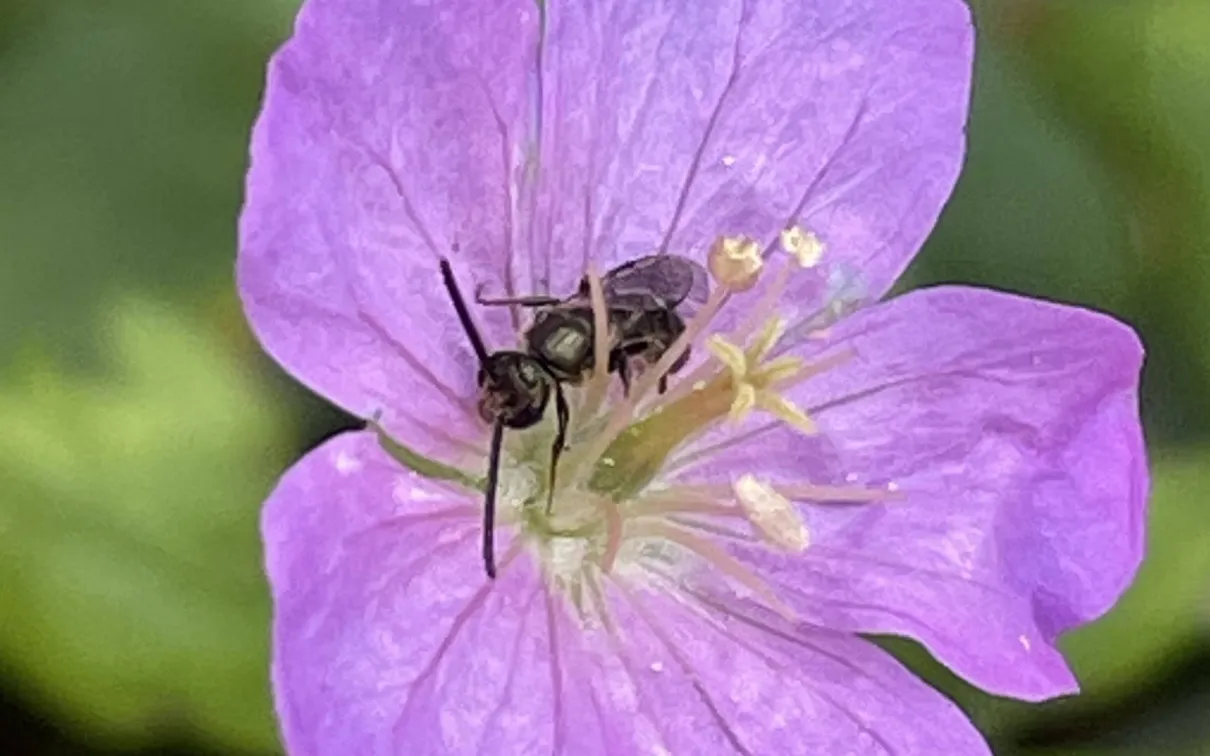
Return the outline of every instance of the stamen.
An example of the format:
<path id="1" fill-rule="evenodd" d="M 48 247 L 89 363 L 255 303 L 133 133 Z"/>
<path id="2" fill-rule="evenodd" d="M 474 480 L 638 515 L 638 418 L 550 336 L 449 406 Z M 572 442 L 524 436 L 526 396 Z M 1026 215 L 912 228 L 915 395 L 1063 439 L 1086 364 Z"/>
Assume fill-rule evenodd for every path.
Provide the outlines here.
<path id="1" fill-rule="evenodd" d="M 724 236 L 718 238 L 711 247 L 707 256 L 708 267 L 712 275 L 720 284 L 738 292 L 746 291 L 755 286 L 763 265 L 763 257 L 761 253 L 761 244 L 747 237 L 730 237 Z"/>
<path id="2" fill-rule="evenodd" d="M 749 544 L 755 544 L 757 540 L 751 533 L 729 528 L 712 521 L 704 521 L 681 515 L 671 515 L 667 517 L 668 522 L 688 530 L 699 531 L 732 541 Z M 737 509 L 736 517 L 748 523 L 745 515 Z"/>
<path id="3" fill-rule="evenodd" d="M 778 271 L 756 305 L 733 334 L 736 342 L 743 343 L 761 322 L 766 322 L 774 311 L 784 292 L 794 265 L 784 265 Z M 654 411 L 677 401 L 693 390 L 700 390 L 717 372 L 717 366 L 708 360 L 702 362 L 686 375 L 680 378 L 670 391 L 658 398 L 651 410 Z"/>
<path id="4" fill-rule="evenodd" d="M 783 496 L 796 501 L 809 501 L 816 504 L 837 503 L 870 503 L 903 498 L 899 487 L 871 488 L 856 486 L 834 486 L 795 482 L 785 483 L 779 482 L 776 487 Z M 701 483 L 676 485 L 645 496 L 640 502 L 654 501 L 659 502 L 677 500 L 689 502 L 717 502 L 731 500 L 734 494 L 734 484 L 720 484 Z"/>
<path id="5" fill-rule="evenodd" d="M 809 418 L 788 401 L 763 396 L 824 371 L 852 355 L 846 351 L 816 363 L 804 364 L 787 379 L 788 364 L 778 363 L 775 376 L 777 383 L 767 380 L 760 369 L 745 374 L 745 379 L 738 384 L 725 374 L 670 405 L 660 407 L 609 439 L 610 445 L 603 451 L 612 464 L 594 463 L 588 484 L 592 490 L 619 500 L 635 496 L 662 470 L 668 469 L 668 457 L 676 449 L 696 440 L 732 411 L 742 412 L 746 393 L 740 386 L 747 382 L 756 392 L 757 405 L 801 431 L 810 432 L 814 430 Z M 715 445 L 714 452 L 724 449 L 726 445 Z M 601 454 L 595 448 L 590 453 Z"/>
<path id="6" fill-rule="evenodd" d="M 756 341 L 750 350 L 756 360 L 763 359 L 782 337 L 786 330 L 787 324 L 784 318 L 778 317 L 772 317 L 766 323 L 759 334 Z"/>
<path id="7" fill-rule="evenodd" d="M 661 357 L 653 368 L 645 371 L 644 375 L 637 381 L 631 394 L 631 401 L 627 402 L 632 411 L 644 394 L 652 389 L 658 382 L 684 354 L 730 297 L 731 291 L 728 287 L 720 285 L 711 292 L 705 305 L 688 323 L 685 331 Z"/>
<path id="8" fill-rule="evenodd" d="M 810 541 L 809 532 L 793 504 L 770 485 L 756 479 L 752 474 L 745 474 L 736 480 L 733 487 L 735 496 L 748 515 L 748 519 L 767 541 L 789 552 L 798 553 L 806 550 Z"/>
<path id="9" fill-rule="evenodd" d="M 808 378 L 821 374 L 838 366 L 855 357 L 857 353 L 855 349 L 848 347 L 815 362 L 809 363 L 803 362 L 799 370 L 787 379 L 781 379 L 777 381 L 777 386 L 783 388 L 790 388 Z M 781 358 L 776 359 L 765 366 L 777 365 Z M 799 359 L 794 357 L 788 357 L 788 359 Z"/>
<path id="10" fill-rule="evenodd" d="M 815 234 L 796 225 L 783 230 L 780 235 L 781 246 L 798 261 L 799 265 L 804 268 L 814 267 L 820 260 L 825 249 L 824 245 Z"/>
<path id="11" fill-rule="evenodd" d="M 568 479 L 574 481 L 573 485 L 579 486 L 585 482 L 584 476 L 591 473 L 593 466 L 584 463 L 599 459 L 610 446 L 627 427 L 633 419 L 636 408 L 645 394 L 654 388 L 660 377 L 667 373 L 697 338 L 730 297 L 730 289 L 721 285 L 714 288 L 700 311 L 691 319 L 683 333 L 661 357 L 654 366 L 646 370 L 632 386 L 630 394 L 611 415 L 605 428 L 597 435 L 592 444 L 576 455 L 571 465 L 564 465 L 572 472 Z"/>
<path id="12" fill-rule="evenodd" d="M 725 497 L 705 495 L 693 487 L 678 487 L 643 496 L 631 509 L 631 516 L 636 518 L 680 514 L 695 514 L 728 518 L 744 516 L 730 501 L 730 493 Z"/>
<path id="13" fill-rule="evenodd" d="M 608 610 L 609 604 L 596 574 L 586 569 L 582 581 L 586 589 L 587 602 L 586 607 L 601 624 L 610 640 L 615 652 L 622 647 L 616 624 Z"/>
<path id="14" fill-rule="evenodd" d="M 605 547 L 599 560 L 599 565 L 602 572 L 607 574 L 611 572 L 622 544 L 624 524 L 618 505 L 610 499 L 605 510 L 606 518 L 606 540 Z"/>
<path id="15" fill-rule="evenodd" d="M 746 341 L 750 334 L 762 323 L 766 322 L 772 316 L 783 296 L 791 275 L 795 270 L 795 266 L 791 264 L 784 264 L 778 271 L 771 283 L 749 315 L 736 330 L 734 334 L 736 338 L 742 341 Z"/>
<path id="16" fill-rule="evenodd" d="M 609 336 L 608 311 L 606 305 L 600 276 L 594 264 L 590 264 L 586 273 L 586 278 L 588 282 L 593 315 L 594 333 L 593 351 L 594 369 L 585 392 L 579 415 L 581 426 L 595 416 L 608 390 L 609 374 Z"/>
<path id="17" fill-rule="evenodd" d="M 709 562 L 721 572 L 766 601 L 768 606 L 776 611 L 789 621 L 796 622 L 797 617 L 793 610 L 781 600 L 775 591 L 749 568 L 720 546 L 668 523 L 656 520 L 645 520 L 635 523 L 631 535 L 638 538 L 647 537 L 670 541 L 690 550 Z"/>
<path id="18" fill-rule="evenodd" d="M 717 281 L 703 306 L 688 322 L 685 329 L 655 363 L 641 373 L 627 397 L 603 418 L 585 417 L 594 430 L 564 458 L 561 479 L 567 487 L 586 488 L 619 502 L 634 496 L 650 482 L 676 448 L 708 431 L 720 420 L 744 421 L 754 409 L 761 409 L 804 434 L 818 432 L 808 413 L 778 392 L 851 356 L 849 351 L 810 365 L 794 356 L 770 357 L 788 329 L 784 318 L 769 317 L 745 349 L 744 341 L 712 336 L 707 345 L 723 366 L 706 361 L 689 375 L 678 380 L 671 397 L 649 403 L 644 399 L 703 333 L 735 291 L 753 287 L 765 261 L 758 244 L 741 236 L 717 240 L 710 250 L 709 269 Z M 791 272 L 799 267 L 788 260 L 764 292 L 760 309 L 774 310 Z M 606 316 L 604 300 L 594 302 L 594 325 Z M 591 294 L 601 285 L 595 274 L 589 278 Z M 595 410 L 599 400 L 595 394 L 585 408 Z M 708 379 L 693 379 L 706 371 L 714 372 Z M 599 363 L 593 381 L 601 372 Z"/>

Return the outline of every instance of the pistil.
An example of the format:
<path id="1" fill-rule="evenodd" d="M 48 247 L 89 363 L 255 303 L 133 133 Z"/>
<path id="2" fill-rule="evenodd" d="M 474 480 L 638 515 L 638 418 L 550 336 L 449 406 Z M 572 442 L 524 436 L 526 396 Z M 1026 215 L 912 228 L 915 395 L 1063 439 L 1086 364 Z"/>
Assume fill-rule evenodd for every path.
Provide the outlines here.
<path id="1" fill-rule="evenodd" d="M 734 400 L 734 394 L 727 376 L 719 376 L 703 388 L 623 429 L 600 453 L 587 484 L 589 489 L 622 500 L 631 497 L 655 477 L 669 454 L 692 435 L 727 414 Z"/>
<path id="2" fill-rule="evenodd" d="M 642 397 L 656 385 L 660 376 L 666 373 L 685 352 L 726 302 L 730 294 L 729 290 L 720 286 L 712 291 L 701 311 L 690 321 L 685 330 L 652 368 L 645 370 L 631 388 L 630 395 L 610 414 L 604 427 L 584 450 L 569 458 L 566 475 L 570 485 L 577 486 L 583 484 L 585 476 L 593 471 L 590 462 L 595 466 L 609 458 L 608 451 L 633 421 L 636 409 Z"/>

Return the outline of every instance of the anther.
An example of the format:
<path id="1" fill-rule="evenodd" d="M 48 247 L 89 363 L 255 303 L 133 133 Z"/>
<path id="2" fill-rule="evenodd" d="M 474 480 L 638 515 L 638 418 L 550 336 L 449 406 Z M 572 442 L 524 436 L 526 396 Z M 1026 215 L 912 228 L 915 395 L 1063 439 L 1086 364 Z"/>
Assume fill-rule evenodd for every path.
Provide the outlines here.
<path id="1" fill-rule="evenodd" d="M 711 247 L 708 253 L 708 267 L 711 274 L 720 284 L 735 292 L 750 290 L 756 283 L 763 265 L 760 243 L 746 237 L 732 237 L 724 236 L 718 238 Z"/>
<path id="2" fill-rule="evenodd" d="M 796 225 L 783 230 L 780 235 L 780 240 L 782 248 L 796 259 L 802 268 L 811 268 L 818 264 L 825 249 L 824 245 L 815 234 Z"/>
<path id="3" fill-rule="evenodd" d="M 786 551 L 797 553 L 804 551 L 810 544 L 809 532 L 793 504 L 770 485 L 758 480 L 750 474 L 745 474 L 736 480 L 733 486 L 736 498 L 743 508 L 752 524 L 768 542 Z"/>

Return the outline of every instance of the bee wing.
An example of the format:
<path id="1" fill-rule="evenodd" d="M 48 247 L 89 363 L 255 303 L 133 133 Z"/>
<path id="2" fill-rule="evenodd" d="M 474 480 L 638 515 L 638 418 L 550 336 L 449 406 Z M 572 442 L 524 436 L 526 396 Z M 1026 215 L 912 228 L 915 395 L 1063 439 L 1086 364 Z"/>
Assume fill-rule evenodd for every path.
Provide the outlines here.
<path id="1" fill-rule="evenodd" d="M 675 307 L 686 301 L 702 304 L 708 298 L 709 288 L 707 273 L 701 265 L 687 258 L 674 255 L 651 255 L 630 261 L 609 271 L 602 279 L 602 286 L 607 296 L 618 299 L 648 295 L 662 301 L 665 307 Z"/>
<path id="2" fill-rule="evenodd" d="M 686 258 L 679 258 L 684 261 L 685 265 L 691 276 L 691 281 L 689 290 L 684 300 L 698 305 L 705 304 L 709 297 L 709 276 L 705 268 L 698 263 Z"/>

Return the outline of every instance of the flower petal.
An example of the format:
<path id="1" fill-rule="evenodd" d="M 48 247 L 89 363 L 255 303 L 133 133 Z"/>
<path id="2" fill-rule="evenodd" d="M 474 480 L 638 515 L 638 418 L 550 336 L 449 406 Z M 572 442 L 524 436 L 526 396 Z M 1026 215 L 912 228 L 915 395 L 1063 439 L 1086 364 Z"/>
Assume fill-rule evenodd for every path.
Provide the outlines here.
<path id="1" fill-rule="evenodd" d="M 693 0 L 613 0 L 589 4 L 549 3 L 543 62 L 542 186 L 535 209 L 535 278 L 549 281 L 553 291 L 570 291 L 590 258 L 605 268 L 660 248 L 704 259 L 705 249 L 719 233 L 744 234 L 773 245 L 787 224 L 802 223 L 827 244 L 824 260 L 861 271 L 873 298 L 886 291 L 923 242 L 951 191 L 963 155 L 973 38 L 968 9 L 960 0 L 856 0 L 732 0 L 704 3 Z"/>
<path id="2" fill-rule="evenodd" d="M 382 411 L 382 423 L 402 440 L 426 452 L 443 449 L 442 434 L 464 439 L 484 434 L 481 425 L 467 408 L 475 392 L 474 360 L 438 273 L 438 257 L 453 256 L 467 298 L 481 282 L 496 296 L 510 289 L 515 201 L 512 180 L 530 108 L 526 88 L 537 46 L 538 10 L 532 0 L 436 3 L 407 0 L 309 0 L 302 9 L 294 36 L 275 57 L 269 71 L 264 107 L 253 134 L 246 202 L 240 222 L 239 286 L 250 322 L 267 351 L 304 383 L 354 414 L 365 418 Z M 504 348 L 514 341 L 506 310 L 479 308 L 477 316 L 489 346 Z"/>
<path id="3" fill-rule="evenodd" d="M 751 753 L 986 754 L 984 742 L 956 708 L 871 644 L 829 631 L 803 631 L 730 598 L 699 605 L 610 584 L 604 589 L 610 622 L 588 622 L 562 597 L 549 595 L 528 552 L 502 565 L 498 580 L 489 583 L 481 573 L 476 506 L 394 465 L 368 432 L 336 437 L 307 456 L 286 474 L 266 505 L 263 526 L 275 605 L 273 682 L 286 745 L 291 755 L 573 753 L 577 754 L 708 753 L 738 742 Z"/>
<path id="4" fill-rule="evenodd" d="M 813 545 L 801 558 L 789 559 L 739 547 L 786 590 L 785 598 L 812 620 L 836 629 L 904 634 L 919 639 L 953 670 L 988 691 L 1033 700 L 1075 691 L 1075 682 L 1053 643 L 1060 632 L 1104 614 L 1128 586 L 1142 558 L 1148 475 L 1138 412 L 1137 386 L 1143 349 L 1130 329 L 1107 317 L 1074 308 L 976 289 L 945 287 L 915 292 L 862 312 L 836 326 L 831 347 L 854 347 L 857 357 L 799 387 L 794 396 L 819 423 L 821 436 L 806 440 L 778 427 L 702 459 L 684 477 L 728 477 L 750 472 L 819 483 L 897 488 L 900 497 L 880 504 L 807 506 Z"/>
<path id="5" fill-rule="evenodd" d="M 308 455 L 286 475 L 266 506 L 264 521 L 267 561 L 275 602 L 273 681 L 286 744 L 294 756 L 369 754 L 550 752 L 555 733 L 546 610 L 540 584 L 527 555 L 503 565 L 495 582 L 486 580 L 479 554 L 478 507 L 399 468 L 380 450 L 372 433 L 339 436 Z"/>
<path id="6" fill-rule="evenodd" d="M 634 723 L 640 740 L 626 753 L 865 754 L 990 754 L 985 742 L 959 709 L 869 642 L 846 634 L 793 626 L 768 612 L 732 599 L 707 598 L 705 603 L 670 599 L 667 594 L 639 591 L 616 583 L 608 593 L 616 639 L 605 628 L 581 637 L 589 660 L 583 667 L 598 670 L 597 692 L 623 709 L 616 714 Z"/>

